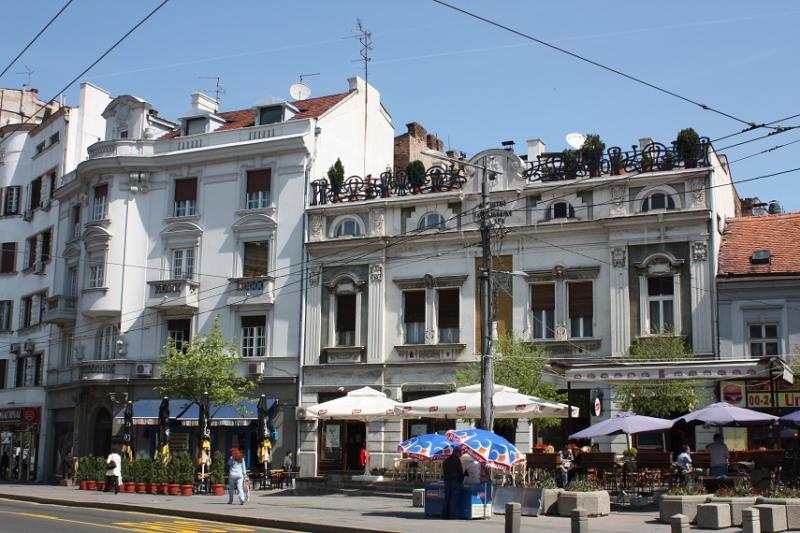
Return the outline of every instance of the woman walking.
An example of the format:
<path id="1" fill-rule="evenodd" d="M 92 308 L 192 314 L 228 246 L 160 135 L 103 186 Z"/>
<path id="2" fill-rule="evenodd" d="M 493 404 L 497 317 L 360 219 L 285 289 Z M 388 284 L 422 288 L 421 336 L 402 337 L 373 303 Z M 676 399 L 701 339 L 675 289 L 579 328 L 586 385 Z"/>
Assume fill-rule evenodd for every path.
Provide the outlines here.
<path id="1" fill-rule="evenodd" d="M 228 503 L 229 505 L 233 503 L 234 490 L 238 490 L 238 497 L 241 505 L 243 505 L 247 499 L 244 487 L 244 481 L 247 475 L 247 471 L 244 457 L 238 448 L 230 448 L 230 457 L 228 461 L 229 473 L 229 494 Z"/>

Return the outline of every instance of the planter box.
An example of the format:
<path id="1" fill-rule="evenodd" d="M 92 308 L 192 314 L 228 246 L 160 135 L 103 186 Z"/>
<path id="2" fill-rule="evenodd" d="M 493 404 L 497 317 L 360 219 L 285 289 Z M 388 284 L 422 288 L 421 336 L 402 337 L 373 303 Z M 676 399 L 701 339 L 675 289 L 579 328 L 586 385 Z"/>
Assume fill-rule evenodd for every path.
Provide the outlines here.
<path id="1" fill-rule="evenodd" d="M 717 502 L 711 502 L 698 505 L 697 520 L 698 528 L 705 529 L 721 529 L 731 527 L 731 511 L 729 503 Z"/>
<path id="2" fill-rule="evenodd" d="M 548 515 L 558 515 L 558 504 L 559 496 L 563 491 L 563 489 L 558 488 L 556 489 L 542 489 L 542 503 L 541 514 Z"/>
<path id="3" fill-rule="evenodd" d="M 604 516 L 610 514 L 610 498 L 607 491 L 578 492 L 570 491 L 562 491 L 558 496 L 557 508 L 559 516 L 570 517 L 573 510 L 580 508 L 585 509 L 590 517 L 597 516 Z"/>
<path id="4" fill-rule="evenodd" d="M 731 520 L 733 526 L 742 526 L 742 510 L 755 505 L 757 497 L 724 497 L 714 496 L 708 501 L 711 503 L 725 503 L 729 504 L 731 512 Z"/>
<path id="5" fill-rule="evenodd" d="M 800 530 L 800 498 L 775 498 L 759 497 L 756 503 L 761 504 L 786 505 L 787 525 L 790 530 Z"/>
<path id="6" fill-rule="evenodd" d="M 786 505 L 758 504 L 753 508 L 758 509 L 762 533 L 776 533 L 788 530 L 787 523 Z"/>
<path id="7" fill-rule="evenodd" d="M 659 504 L 659 520 L 663 523 L 670 524 L 670 518 L 677 514 L 682 514 L 688 517 L 690 522 L 695 522 L 697 515 L 697 507 L 709 500 L 712 496 L 711 494 L 701 495 L 676 495 L 664 494 L 661 498 Z"/>

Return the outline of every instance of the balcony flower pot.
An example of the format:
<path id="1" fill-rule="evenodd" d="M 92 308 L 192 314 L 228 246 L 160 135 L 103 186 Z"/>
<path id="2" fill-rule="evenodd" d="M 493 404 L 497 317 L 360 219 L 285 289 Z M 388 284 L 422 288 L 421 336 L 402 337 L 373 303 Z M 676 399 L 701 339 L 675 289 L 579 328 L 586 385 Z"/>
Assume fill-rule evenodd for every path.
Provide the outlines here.
<path id="1" fill-rule="evenodd" d="M 732 526 L 742 526 L 742 513 L 743 509 L 750 507 L 756 504 L 757 496 L 733 496 L 729 497 L 725 496 L 714 496 L 708 501 L 711 503 L 725 503 L 729 504 L 731 511 Z"/>
<path id="2" fill-rule="evenodd" d="M 581 492 L 565 490 L 558 495 L 558 502 L 557 507 L 559 516 L 570 517 L 573 510 L 580 508 L 585 509 L 590 517 L 605 516 L 610 513 L 610 497 L 608 492 L 604 490 Z"/>
<path id="3" fill-rule="evenodd" d="M 127 481 L 129 482 L 125 482 L 125 492 L 132 493 L 136 492 L 136 483 L 131 481 Z"/>
<path id="4" fill-rule="evenodd" d="M 670 524 L 670 518 L 676 514 L 682 514 L 688 517 L 690 522 L 696 522 L 698 506 L 708 501 L 713 496 L 710 494 L 685 494 L 681 495 L 671 494 L 664 494 L 659 501 L 659 520 L 664 523 Z"/>
<path id="5" fill-rule="evenodd" d="M 147 484 L 147 493 L 152 495 L 156 495 L 158 494 L 159 484 L 157 483 L 151 483 Z"/>
<path id="6" fill-rule="evenodd" d="M 685 128 L 678 133 L 675 143 L 675 147 L 681 159 L 683 159 L 685 168 L 696 168 L 699 157 L 700 144 L 700 140 L 699 136 L 695 130 L 691 128 Z"/>
<path id="7" fill-rule="evenodd" d="M 190 484 L 186 485 L 180 485 L 180 492 L 182 496 L 192 496 L 193 492 L 193 486 Z"/>
<path id="8" fill-rule="evenodd" d="M 158 488 L 158 493 L 162 495 L 166 495 L 169 494 L 169 484 L 165 482 L 160 482 Z"/>
<path id="9" fill-rule="evenodd" d="M 135 485 L 135 492 L 139 494 L 145 494 L 146 492 L 146 484 L 143 482 L 136 482 Z"/>
<path id="10" fill-rule="evenodd" d="M 81 480 L 79 483 L 79 489 L 82 490 L 87 490 L 88 488 L 88 484 L 89 482 L 85 480 Z"/>
<path id="11" fill-rule="evenodd" d="M 86 490 L 95 490 L 96 488 L 96 481 L 92 480 L 88 480 L 84 483 L 86 483 Z"/>
<path id="12" fill-rule="evenodd" d="M 212 487 L 212 492 L 214 496 L 223 496 L 225 493 L 225 486 L 222 484 L 212 484 L 211 489 Z"/>
<path id="13" fill-rule="evenodd" d="M 180 485 L 176 483 L 169 483 L 168 486 L 168 494 L 174 496 L 175 496 L 179 495 L 180 491 Z"/>
<path id="14" fill-rule="evenodd" d="M 103 481 L 97 481 L 96 484 L 96 490 L 101 492 L 105 490 L 105 482 Z"/>
<path id="15" fill-rule="evenodd" d="M 597 134 L 587 134 L 582 145 L 578 151 L 581 157 L 581 161 L 585 163 L 588 169 L 590 177 L 600 177 L 601 173 L 601 162 L 603 153 L 605 149 L 605 144 Z"/>

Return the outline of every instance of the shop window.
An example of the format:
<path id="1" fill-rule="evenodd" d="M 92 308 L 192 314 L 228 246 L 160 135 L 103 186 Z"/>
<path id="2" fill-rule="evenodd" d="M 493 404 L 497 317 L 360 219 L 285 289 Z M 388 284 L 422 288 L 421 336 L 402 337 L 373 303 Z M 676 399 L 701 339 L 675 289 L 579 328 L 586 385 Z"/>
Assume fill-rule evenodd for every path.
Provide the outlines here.
<path id="1" fill-rule="evenodd" d="M 246 208 L 250 209 L 267 208 L 270 204 L 271 180 L 271 169 L 248 171 L 246 178 Z"/>
<path id="2" fill-rule="evenodd" d="M 336 346 L 356 346 L 356 341 L 355 335 L 356 331 L 356 303 L 357 299 L 356 294 L 336 294 L 336 309 L 335 324 Z"/>
<path id="3" fill-rule="evenodd" d="M 245 316 L 241 317 L 241 353 L 242 357 L 261 357 L 266 355 L 265 349 L 266 343 L 266 315 L 258 315 L 256 316 Z"/>
<path id="4" fill-rule="evenodd" d="M 460 339 L 459 331 L 460 323 L 460 290 L 456 288 L 448 288 L 437 290 L 437 311 L 438 343 L 458 343 Z"/>
<path id="5" fill-rule="evenodd" d="M 403 309 L 404 331 L 405 336 L 404 341 L 405 344 L 425 344 L 425 328 L 426 294 L 424 290 L 403 291 Z"/>
<path id="6" fill-rule="evenodd" d="M 534 339 L 553 339 L 555 335 L 555 285 L 551 283 L 545 284 L 535 284 L 531 286 L 531 305 L 533 320 L 533 326 L 532 330 Z"/>
<path id="7" fill-rule="evenodd" d="M 191 319 L 175 319 L 167 321 L 167 336 L 175 343 L 175 348 L 179 351 L 185 351 L 191 339 Z"/>
<path id="8" fill-rule="evenodd" d="M 173 216 L 178 217 L 191 216 L 196 214 L 197 187 L 197 178 L 180 179 L 175 181 L 174 196 L 174 205 Z"/>
<path id="9" fill-rule="evenodd" d="M 761 324 L 749 324 L 749 333 L 750 357 L 757 357 L 779 355 L 780 349 L 780 345 L 778 335 L 778 325 L 774 323 Z"/>
<path id="10" fill-rule="evenodd" d="M 647 278 L 647 308 L 648 314 L 647 318 L 648 330 L 650 334 L 667 334 L 674 331 L 676 322 L 675 315 L 676 311 L 675 306 L 675 285 L 673 276 L 664 276 L 660 277 L 651 277 Z"/>
<path id="11" fill-rule="evenodd" d="M 242 273 L 243 277 L 256 277 L 268 275 L 268 241 L 253 241 L 251 242 L 245 242 L 243 246 L 243 269 Z"/>
<path id="12" fill-rule="evenodd" d="M 568 300 L 570 323 L 570 336 L 574 338 L 588 338 L 593 336 L 593 286 L 592 282 L 572 282 L 567 284 L 568 288 Z"/>
<path id="13" fill-rule="evenodd" d="M 107 210 L 108 188 L 108 184 L 103 184 L 94 188 L 93 202 L 92 207 L 92 220 L 96 221 L 99 220 L 103 220 L 107 218 Z"/>
<path id="14" fill-rule="evenodd" d="M 16 264 L 17 242 L 9 242 L 7 243 L 2 243 L 2 249 L 0 263 L 0 273 L 12 273 L 16 272 Z"/>

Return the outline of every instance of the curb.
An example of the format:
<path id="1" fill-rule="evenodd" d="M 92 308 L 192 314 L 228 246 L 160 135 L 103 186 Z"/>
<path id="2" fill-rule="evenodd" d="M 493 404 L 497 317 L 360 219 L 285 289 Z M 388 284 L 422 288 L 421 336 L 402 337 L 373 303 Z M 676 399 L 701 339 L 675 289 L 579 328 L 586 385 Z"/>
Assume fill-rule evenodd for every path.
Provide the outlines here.
<path id="1" fill-rule="evenodd" d="M 0 499 L 20 501 L 69 507 L 124 511 L 201 520 L 223 523 L 300 531 L 308 533 L 403 533 L 384 529 L 373 529 L 339 525 L 334 525 L 300 522 L 277 519 L 235 515 L 165 508 L 156 508 L 133 504 L 88 502 L 13 494 L 0 493 Z"/>

